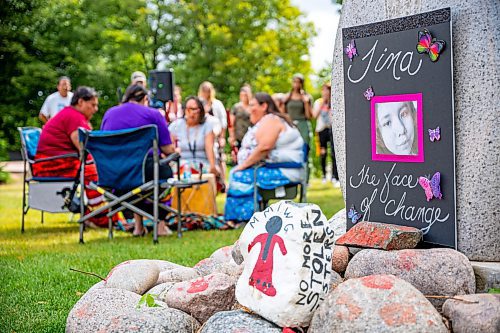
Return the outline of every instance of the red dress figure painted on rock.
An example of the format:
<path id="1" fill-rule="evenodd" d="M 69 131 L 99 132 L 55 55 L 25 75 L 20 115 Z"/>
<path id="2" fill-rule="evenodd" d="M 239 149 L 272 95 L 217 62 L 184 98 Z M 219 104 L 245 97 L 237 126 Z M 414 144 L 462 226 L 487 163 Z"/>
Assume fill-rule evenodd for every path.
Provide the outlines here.
<path id="1" fill-rule="evenodd" d="M 249 244 L 248 249 L 249 254 L 254 245 L 260 243 L 261 247 L 257 262 L 249 279 L 249 284 L 268 296 L 272 297 L 276 295 L 276 290 L 272 282 L 273 264 L 273 254 L 275 245 L 277 244 L 282 254 L 286 256 L 287 252 L 283 239 L 276 234 L 281 230 L 282 222 L 281 218 L 277 216 L 274 216 L 270 218 L 266 224 L 266 229 L 267 233 L 260 234 Z"/>

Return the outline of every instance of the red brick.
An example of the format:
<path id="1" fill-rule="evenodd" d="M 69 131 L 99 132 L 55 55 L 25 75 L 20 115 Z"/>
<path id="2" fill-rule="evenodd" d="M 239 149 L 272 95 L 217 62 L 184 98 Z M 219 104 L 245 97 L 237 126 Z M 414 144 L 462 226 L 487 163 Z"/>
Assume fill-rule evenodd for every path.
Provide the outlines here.
<path id="1" fill-rule="evenodd" d="M 422 233 L 419 229 L 410 227 L 374 222 L 361 221 L 357 224 L 337 240 L 336 245 L 340 245 L 389 250 L 413 249 L 422 238 Z"/>

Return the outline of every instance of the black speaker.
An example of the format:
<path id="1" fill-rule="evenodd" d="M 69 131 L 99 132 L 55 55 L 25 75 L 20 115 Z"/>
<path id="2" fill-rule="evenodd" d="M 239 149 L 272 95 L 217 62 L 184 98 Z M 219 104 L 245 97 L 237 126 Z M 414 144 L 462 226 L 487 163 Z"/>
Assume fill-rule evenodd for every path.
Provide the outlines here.
<path id="1" fill-rule="evenodd" d="M 155 70 L 149 71 L 149 86 L 152 94 L 152 98 L 164 102 L 173 101 L 174 97 L 174 74 L 173 69 L 163 70 L 165 71 Z"/>

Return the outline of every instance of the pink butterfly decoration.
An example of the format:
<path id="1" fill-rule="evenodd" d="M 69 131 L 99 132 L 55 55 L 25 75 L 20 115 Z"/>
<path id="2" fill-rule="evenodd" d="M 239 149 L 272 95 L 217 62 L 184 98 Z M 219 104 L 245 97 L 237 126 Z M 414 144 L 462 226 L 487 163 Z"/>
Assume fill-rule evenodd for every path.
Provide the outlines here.
<path id="1" fill-rule="evenodd" d="M 430 201 L 433 197 L 438 199 L 442 199 L 442 195 L 440 187 L 440 172 L 436 172 L 432 177 L 430 180 L 426 177 L 419 177 L 418 181 L 422 188 L 424 189 L 427 201 Z"/>
<path id="2" fill-rule="evenodd" d="M 428 129 L 429 134 L 429 138 L 431 142 L 438 141 L 440 140 L 440 128 L 439 126 L 435 129 Z"/>
<path id="3" fill-rule="evenodd" d="M 352 61 L 355 56 L 358 56 L 357 50 L 355 45 L 355 41 L 353 40 L 352 39 L 344 50 L 345 54 L 347 55 L 350 61 Z"/>
<path id="4" fill-rule="evenodd" d="M 364 92 L 364 96 L 369 102 L 373 96 L 374 98 L 374 93 L 372 87 L 371 86 Z"/>

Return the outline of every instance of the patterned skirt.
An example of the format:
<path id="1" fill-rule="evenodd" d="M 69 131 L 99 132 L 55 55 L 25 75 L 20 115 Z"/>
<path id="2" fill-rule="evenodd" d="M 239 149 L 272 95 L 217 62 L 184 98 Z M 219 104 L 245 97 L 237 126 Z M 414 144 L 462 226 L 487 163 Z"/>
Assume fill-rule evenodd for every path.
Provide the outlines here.
<path id="1" fill-rule="evenodd" d="M 34 177 L 57 177 L 74 178 L 76 179 L 80 165 L 80 160 L 76 157 L 71 157 L 59 158 L 47 161 L 35 162 L 39 159 L 51 157 L 43 154 L 37 154 L 32 169 Z M 97 172 L 95 164 L 85 164 L 85 192 L 88 202 L 86 209 L 86 213 L 93 211 L 106 204 L 102 195 L 96 191 L 86 187 L 91 181 L 96 182 L 98 179 Z M 98 227 L 108 228 L 108 224 L 107 211 L 106 211 L 88 220 Z M 115 223 L 122 220 L 125 221 L 122 212 L 115 214 L 112 218 L 113 222 Z M 88 161 L 92 161 L 90 157 Z"/>
<path id="2" fill-rule="evenodd" d="M 238 171 L 230 173 L 229 186 L 226 201 L 224 215 L 226 221 L 249 221 L 254 212 L 254 183 L 257 182 L 257 186 L 264 189 L 272 189 L 289 184 L 290 180 L 284 176 L 280 169 L 262 167 L 257 170 L 257 176 L 255 181 L 253 168 Z M 260 201 L 260 196 L 257 197 Z"/>

